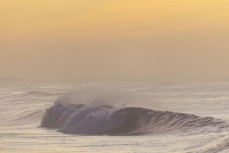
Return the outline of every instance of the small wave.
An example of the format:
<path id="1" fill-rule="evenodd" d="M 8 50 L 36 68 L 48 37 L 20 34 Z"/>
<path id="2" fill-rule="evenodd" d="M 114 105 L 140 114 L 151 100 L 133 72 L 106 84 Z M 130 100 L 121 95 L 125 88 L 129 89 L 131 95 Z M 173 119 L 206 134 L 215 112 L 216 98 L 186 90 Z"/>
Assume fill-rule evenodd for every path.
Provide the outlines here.
<path id="1" fill-rule="evenodd" d="M 23 94 L 30 95 L 31 95 L 39 97 L 44 97 L 55 96 L 59 96 L 64 93 L 53 93 L 49 92 L 35 91 L 30 91 Z"/>
<path id="2" fill-rule="evenodd" d="M 89 104 L 72 104 L 56 102 L 51 108 L 47 109 L 46 113 L 42 120 L 41 125 L 42 127 L 58 129 L 60 131 L 64 133 L 73 134 L 101 135 L 135 135 L 153 133 L 158 133 L 176 131 L 190 130 L 207 127 L 221 128 L 225 127 L 226 123 L 224 121 L 212 118 L 213 117 L 201 117 L 193 115 L 181 113 L 177 113 L 166 111 L 158 111 L 137 107 L 128 107 L 120 108 L 109 105 Z"/>
<path id="3" fill-rule="evenodd" d="M 40 117 L 41 119 L 44 113 L 44 111 L 40 109 L 36 110 L 29 110 L 27 111 L 23 110 L 19 112 L 6 116 L 4 117 L 6 118 L 0 118 L 1 126 L 15 126 L 31 124 L 35 123 L 40 120 Z"/>
<path id="4" fill-rule="evenodd" d="M 227 135 L 221 135 L 220 137 L 216 138 L 213 139 L 206 144 L 197 148 L 193 149 L 190 151 L 187 152 L 189 153 L 220 153 L 218 152 L 223 153 L 223 152 L 228 153 L 229 151 L 229 136 Z"/>

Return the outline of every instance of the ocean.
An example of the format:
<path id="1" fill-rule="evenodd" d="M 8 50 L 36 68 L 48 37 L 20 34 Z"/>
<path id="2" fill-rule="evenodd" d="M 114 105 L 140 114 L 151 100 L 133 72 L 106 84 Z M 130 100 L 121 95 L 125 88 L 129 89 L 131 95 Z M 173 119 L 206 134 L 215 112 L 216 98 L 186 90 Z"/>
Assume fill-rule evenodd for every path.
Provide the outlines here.
<path id="1" fill-rule="evenodd" d="M 143 82 L 104 82 L 100 81 L 71 83 L 63 83 L 30 81 L 0 80 L 0 153 L 81 153 L 179 153 L 229 153 L 229 147 L 229 81 L 165 81 Z"/>

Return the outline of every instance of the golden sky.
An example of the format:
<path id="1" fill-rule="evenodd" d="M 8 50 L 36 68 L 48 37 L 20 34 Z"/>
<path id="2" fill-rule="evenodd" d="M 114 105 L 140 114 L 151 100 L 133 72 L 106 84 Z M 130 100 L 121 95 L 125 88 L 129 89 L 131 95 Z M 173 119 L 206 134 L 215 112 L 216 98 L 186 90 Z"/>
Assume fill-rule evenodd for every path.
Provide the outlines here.
<path id="1" fill-rule="evenodd" d="M 190 79 L 194 78 L 207 79 L 215 78 L 213 79 L 229 78 L 229 42 L 229 0 L 0 0 L 0 75 L 4 76 L 28 78 L 79 79 L 106 79 L 130 80 L 135 79 L 139 80 L 154 79 Z"/>

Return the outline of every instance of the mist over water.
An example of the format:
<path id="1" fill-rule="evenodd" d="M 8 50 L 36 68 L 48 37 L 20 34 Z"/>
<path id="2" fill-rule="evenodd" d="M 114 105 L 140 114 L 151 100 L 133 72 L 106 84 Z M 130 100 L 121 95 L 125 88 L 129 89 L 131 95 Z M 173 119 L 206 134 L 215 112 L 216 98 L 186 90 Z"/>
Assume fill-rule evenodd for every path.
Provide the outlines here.
<path id="1" fill-rule="evenodd" d="M 57 100 L 52 107 L 47 110 L 45 115 L 41 122 L 41 126 L 44 127 L 57 129 L 63 133 L 76 134 L 99 135 L 141 135 L 153 133 L 158 133 L 176 131 L 194 130 L 197 129 L 206 130 L 206 127 L 210 127 L 214 130 L 220 129 L 228 127 L 228 124 L 224 121 L 215 119 L 211 117 L 201 117 L 189 114 L 172 112 L 151 110 L 147 108 L 147 105 L 144 106 L 144 98 L 127 92 L 123 92 L 116 90 L 111 91 L 107 90 L 85 88 L 77 91 L 66 94 Z M 141 107 L 137 107 L 137 101 L 141 103 Z"/>
<path id="2" fill-rule="evenodd" d="M 219 153 L 217 152 L 227 153 L 229 148 L 228 125 L 229 119 L 228 115 L 229 85 L 228 81 L 196 82 L 87 82 L 72 84 L 65 84 L 30 82 L 30 83 L 7 81 L 0 81 L 0 152 L 21 153 L 39 152 L 40 153 L 46 152 L 50 153 L 63 152 L 77 152 L 96 153 L 101 152 L 112 153 L 116 152 L 125 153 L 133 153 L 137 152 L 142 153 L 159 153 L 163 152 L 168 153 Z"/>
<path id="3" fill-rule="evenodd" d="M 229 0 L 13 0 L 0 0 L 0 153 L 229 153 L 229 59 L 229 29 Z"/>

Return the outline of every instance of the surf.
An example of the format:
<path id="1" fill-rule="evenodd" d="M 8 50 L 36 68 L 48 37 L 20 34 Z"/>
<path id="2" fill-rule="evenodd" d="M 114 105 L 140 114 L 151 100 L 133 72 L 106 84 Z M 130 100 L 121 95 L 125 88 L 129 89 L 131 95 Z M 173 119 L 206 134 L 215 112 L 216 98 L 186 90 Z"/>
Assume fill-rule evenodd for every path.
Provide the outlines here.
<path id="1" fill-rule="evenodd" d="M 56 129 L 61 132 L 69 134 L 101 135 L 140 135 L 156 133 L 175 132 L 207 128 L 216 129 L 221 129 L 227 127 L 227 123 L 225 121 L 217 119 L 210 117 L 202 117 L 190 114 L 181 113 L 166 111 L 161 111 L 149 109 L 141 107 L 125 106 L 117 106 L 110 103 L 104 103 L 105 100 L 110 97 L 106 95 L 105 99 L 101 97 L 91 96 L 94 98 L 89 98 L 91 94 L 87 94 L 86 99 L 90 101 L 84 102 L 78 97 L 82 97 L 82 92 L 79 96 L 74 96 L 74 98 L 68 94 L 58 99 L 51 107 L 47 109 L 45 114 L 42 119 L 41 123 L 41 127 L 47 128 Z M 98 101 L 102 101 L 103 103 L 99 103 Z"/>

